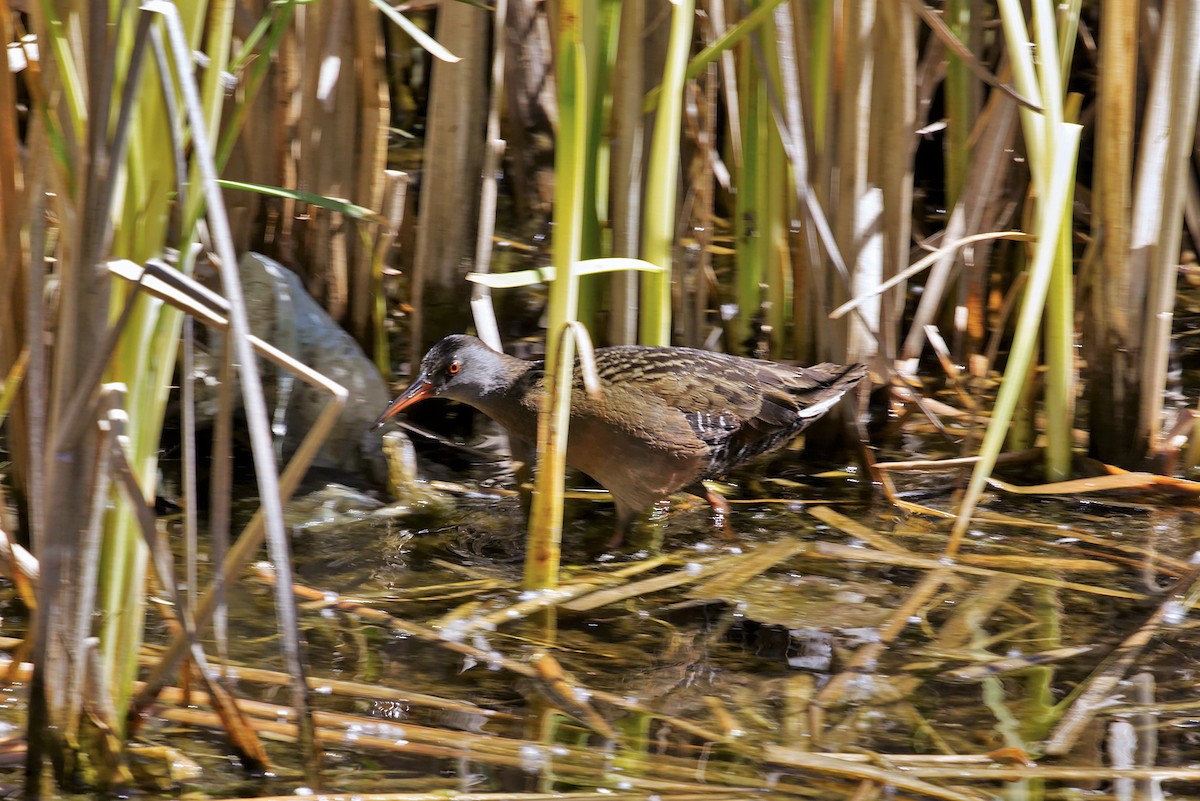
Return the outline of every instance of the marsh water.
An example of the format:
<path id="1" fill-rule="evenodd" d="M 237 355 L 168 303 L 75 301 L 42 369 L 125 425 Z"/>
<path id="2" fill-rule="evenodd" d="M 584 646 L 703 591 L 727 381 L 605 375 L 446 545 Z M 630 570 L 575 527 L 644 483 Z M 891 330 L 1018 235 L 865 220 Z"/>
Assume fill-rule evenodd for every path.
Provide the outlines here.
<path id="1" fill-rule="evenodd" d="M 606 551 L 614 520 L 609 503 L 584 497 L 570 502 L 563 538 L 564 594 L 546 603 L 557 607 L 553 630 L 535 609 L 538 597 L 522 591 L 524 519 L 496 464 L 439 465 L 436 450 L 421 447 L 422 492 L 401 502 L 333 484 L 311 487 L 287 509 L 297 583 L 311 592 L 299 603 L 315 709 L 344 716 L 323 718 L 326 792 L 587 793 L 643 798 L 856 797 L 866 779 L 806 766 L 803 754 L 842 754 L 918 777 L 971 798 L 1200 797 L 1200 774 L 1193 769 L 1167 781 L 1105 778 L 1109 766 L 1200 768 L 1200 707 L 1195 690 L 1200 636 L 1185 607 L 1158 626 L 1061 757 L 1042 753 L 1079 690 L 1159 608 L 1197 550 L 1195 497 L 1138 491 L 1036 496 L 992 493 L 956 560 L 942 558 L 950 522 L 907 504 L 950 510 L 963 472 L 892 470 L 896 494 L 890 499 L 855 466 L 814 462 L 792 449 L 740 472 L 726 489 L 733 504 L 729 533 L 716 528 L 703 500 L 679 495 L 666 519 L 646 524 L 622 550 Z M 305 788 L 299 753 L 286 730 L 264 731 L 271 769 L 261 777 L 244 772 L 219 732 L 164 705 L 142 730 L 140 741 L 177 748 L 194 766 L 159 780 L 159 793 L 200 797 L 290 795 Z M 286 688 L 248 669 L 281 669 L 271 587 L 253 572 L 230 593 L 228 683 L 237 696 L 286 705 Z M 1072 779 L 1011 779 L 1022 767 L 1096 768 Z M 1034 465 L 1024 463 L 1003 473 L 1014 484 L 1036 484 Z M 9 724 L 22 722 L 20 693 L 8 697 Z M 286 713 L 266 706 L 250 714 L 282 722 Z M 9 628 L 23 620 L 14 601 L 4 611 Z M 16 767 L 3 784 L 18 786 Z"/>

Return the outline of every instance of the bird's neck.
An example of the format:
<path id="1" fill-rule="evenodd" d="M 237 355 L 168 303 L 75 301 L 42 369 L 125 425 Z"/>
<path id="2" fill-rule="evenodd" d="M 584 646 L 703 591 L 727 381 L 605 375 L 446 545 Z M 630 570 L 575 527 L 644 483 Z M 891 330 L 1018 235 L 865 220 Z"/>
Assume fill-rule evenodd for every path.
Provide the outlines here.
<path id="1" fill-rule="evenodd" d="M 536 411 L 541 392 L 538 363 L 505 355 L 497 368 L 496 380 L 491 388 L 471 401 L 472 405 L 500 424 L 512 434 L 525 441 L 532 442 L 536 439 L 537 415 Z"/>

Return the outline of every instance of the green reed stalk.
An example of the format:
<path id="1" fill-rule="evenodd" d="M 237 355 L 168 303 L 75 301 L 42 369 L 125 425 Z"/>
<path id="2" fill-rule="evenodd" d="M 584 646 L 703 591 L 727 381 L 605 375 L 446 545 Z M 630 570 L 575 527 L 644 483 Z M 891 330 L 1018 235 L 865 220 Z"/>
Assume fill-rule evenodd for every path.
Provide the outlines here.
<path id="1" fill-rule="evenodd" d="M 555 153 L 554 252 L 557 279 L 551 284 L 544 393 L 538 427 L 538 465 L 530 518 L 524 581 L 527 589 L 548 589 L 557 585 L 563 513 L 563 483 L 570 412 L 570 401 L 574 356 L 574 337 L 563 337 L 568 324 L 575 319 L 578 300 L 578 278 L 573 267 L 580 259 L 583 247 L 589 100 L 581 0 L 562 0 L 559 7 L 556 63 L 559 123 Z"/>
<path id="2" fill-rule="evenodd" d="M 733 341 L 726 344 L 730 352 L 738 352 L 751 335 L 752 322 L 761 304 L 761 287 L 764 282 L 764 270 L 769 258 L 769 243 L 764 235 L 764 222 L 768 213 L 764 206 L 769 165 L 769 138 L 773 128 L 763 79 L 755 67 L 749 49 L 749 43 L 742 43 L 742 58 L 738 59 L 739 109 L 743 146 L 740 172 L 736 177 L 735 213 L 734 230 L 736 245 L 735 295 L 737 299 L 737 315 L 733 331 Z"/>
<path id="3" fill-rule="evenodd" d="M 770 19 L 778 6 L 786 0 L 765 0 L 727 28 L 710 44 L 689 61 L 685 74 L 685 80 L 692 80 L 701 76 L 707 67 L 733 48 L 747 36 Z M 642 110 L 648 113 L 656 108 L 663 88 L 661 84 L 645 94 Z"/>
<path id="4" fill-rule="evenodd" d="M 621 9 L 621 0 L 599 0 L 595 12 L 595 32 L 587 42 L 588 61 L 589 109 L 585 152 L 590 155 L 586 158 L 583 223 L 584 227 L 581 258 L 589 259 L 611 254 L 611 241 L 605 242 L 602 221 L 610 220 L 610 179 L 611 151 L 609 132 L 613 101 L 611 86 L 619 36 Z M 578 318 L 594 331 L 598 312 L 603 308 L 611 281 L 606 278 L 584 278 L 580 284 Z"/>
<path id="5" fill-rule="evenodd" d="M 643 259 L 664 268 L 662 272 L 643 274 L 641 285 L 642 290 L 640 339 L 643 344 L 669 345 L 671 334 L 671 269 L 676 220 L 676 197 L 678 182 L 679 156 L 685 76 L 691 46 L 693 21 L 695 13 L 694 0 L 674 0 L 666 61 L 647 171 L 647 183 L 643 222 Z"/>
<path id="6" fill-rule="evenodd" d="M 42 589 L 36 626 L 43 635 L 34 655 L 38 675 L 56 678 L 81 670 L 82 638 L 99 633 L 103 698 L 93 704 L 121 741 L 144 628 L 146 550 L 136 512 L 154 504 L 159 437 L 173 370 L 179 325 L 162 322 L 160 301 L 138 297 L 107 365 L 97 339 L 104 328 L 103 292 L 108 291 L 108 326 L 115 324 L 130 298 L 126 285 L 109 287 L 95 278 L 98 267 L 115 253 L 139 261 L 160 255 L 166 247 L 177 159 L 143 13 L 133 6 L 77 5 L 60 17 L 52 2 L 40 6 L 56 78 L 70 100 L 67 119 L 36 109 L 58 143 L 55 186 L 67 188 L 54 201 L 70 214 L 63 226 L 58 277 L 64 286 L 61 318 L 89 318 L 81 327 L 60 327 L 54 353 L 55 397 L 51 414 L 52 484 L 62 484 L 47 499 L 52 538 L 38 555 L 46 571 L 63 580 L 59 587 L 52 578 Z M 31 704 L 29 767 L 37 774 L 43 758 L 50 755 L 60 781 L 86 781 L 104 785 L 119 777 L 122 767 L 96 738 L 75 738 L 84 716 L 78 680 L 70 679 Z M 96 394 L 94 382 L 103 366 L 107 382 L 120 382 L 125 390 L 104 392 L 104 398 L 122 399 L 125 424 L 120 440 L 105 436 L 88 443 L 69 429 L 81 409 L 81 427 L 95 431 L 97 411 L 81 401 Z M 125 449 L 143 494 L 134 507 L 123 494 L 108 495 L 107 467 L 114 443 Z M 78 459 L 97 443 L 105 450 L 85 457 L 98 471 L 80 482 Z M 180 11 L 191 20 L 205 15 L 186 2 Z M 100 32 L 109 25 L 120 37 L 111 45 Z M 88 33 L 78 41 L 65 34 L 82 26 Z M 70 495 L 80 509 L 63 509 L 61 499 Z M 57 543 L 65 538 L 76 548 L 65 553 Z M 55 127 L 60 121 L 77 135 L 69 137 Z M 214 60 L 211 71 L 220 74 L 224 64 Z M 80 497 L 92 483 L 95 498 Z M 93 67 L 82 82 L 82 64 Z"/>
<path id="7" fill-rule="evenodd" d="M 1065 480 L 1071 473 L 1071 432 L 1074 415 L 1074 334 L 1072 216 L 1074 181 L 1067 187 L 1063 206 L 1049 211 L 1063 218 L 1057 233 L 1057 248 L 1048 295 L 1046 342 L 1047 362 L 1045 399 L 1046 437 L 1045 465 L 1048 481 Z M 1048 3 L 1034 3 L 1035 39 L 1042 57 L 1039 71 L 1040 89 L 1048 132 L 1058 129 L 1066 118 L 1063 77 L 1060 71 L 1061 61 L 1056 55 L 1058 38 L 1052 8 Z M 1059 155 L 1056 142 L 1047 142 L 1046 156 Z M 1043 184 L 1038 187 L 1040 205 L 1048 190 Z M 1042 169 L 1043 176 L 1050 170 Z"/>
<path id="8" fill-rule="evenodd" d="M 141 297 L 122 336 L 105 379 L 127 385 L 126 406 L 130 421 L 129 454 L 147 503 L 153 503 L 157 479 L 157 455 L 182 324 L 182 313 L 150 297 Z M 114 230 L 112 256 L 142 262 L 161 253 L 166 245 L 173 183 L 162 178 L 176 174 L 176 155 L 171 137 L 165 134 L 171 124 L 163 103 L 158 70 L 149 64 L 139 98 L 138 114 L 132 136 L 123 212 Z M 146 550 L 132 507 L 123 495 L 117 494 L 102 545 L 100 594 L 102 651 L 114 679 L 115 707 L 122 723 L 138 668 L 136 659 L 145 626 L 144 609 Z M 203 101 L 210 140 L 216 140 L 224 98 L 222 78 L 230 52 L 234 6 L 232 0 L 220 0 L 211 4 L 177 3 L 190 42 L 199 42 L 203 28 L 209 63 L 203 87 Z M 194 191 L 186 199 L 184 243 L 191 243 L 197 217 L 203 208 L 202 193 Z M 109 318 L 114 320 L 130 291 L 137 291 L 122 282 L 114 286 Z M 190 272 L 192 249 L 181 247 L 182 268 Z M 195 169 L 189 186 L 199 186 Z"/>
<path id="9" fill-rule="evenodd" d="M 1075 367 L 1075 331 L 1073 227 L 1066 222 L 1071 221 L 1074 202 L 1074 183 L 1068 189 L 1064 207 L 1057 212 L 1065 219 L 1058 238 L 1058 247 L 1047 297 L 1045 348 L 1046 357 L 1045 400 L 1046 440 L 1045 467 L 1047 481 L 1062 481 L 1070 477 L 1072 457 L 1072 430 L 1074 418 L 1077 375 Z M 1079 97 L 1073 94 L 1067 116 L 1073 122 L 1078 113 Z"/>
<path id="10" fill-rule="evenodd" d="M 1037 52 L 1042 56 L 1035 69 L 1021 6 L 1017 0 L 1002 0 L 1000 7 L 1016 90 L 1044 108 L 1041 115 L 1023 106 L 1020 112 L 1037 200 L 1035 229 L 1038 239 L 1005 375 L 979 455 L 947 546 L 947 554 L 955 555 L 1000 451 L 1035 354 L 1039 323 L 1055 273 L 1055 263 L 1062 251 L 1062 228 L 1070 228 L 1070 207 L 1067 203 L 1073 183 L 1081 126 L 1064 122 L 1063 93 L 1055 27 L 1049 0 L 1036 0 L 1033 5 Z M 1063 382 L 1047 395 L 1048 445 L 1048 472 L 1057 476 L 1070 469 L 1070 388 L 1071 358 L 1067 353 L 1072 323 L 1064 317 L 1069 307 L 1059 291 L 1053 313 L 1060 318 L 1052 325 L 1056 340 L 1047 344 L 1058 351 L 1054 367 L 1058 374 L 1048 377 L 1048 382 Z M 1060 290 L 1064 279 L 1059 275 Z"/>
<path id="11" fill-rule="evenodd" d="M 13 364 L 6 377 L 0 380 L 0 425 L 3 425 L 12 404 L 23 381 L 29 360 L 29 349 L 24 349 Z"/>
<path id="12" fill-rule="evenodd" d="M 814 162 L 821 162 L 826 155 L 830 100 L 829 95 L 833 62 L 833 0 L 812 0 L 809 13 L 810 27 L 809 73 L 811 81 L 811 124 Z"/>
<path id="13" fill-rule="evenodd" d="M 244 120 L 273 61 L 272 57 L 282 43 L 284 36 L 291 26 L 291 21 L 295 8 L 302 0 L 285 0 L 272 4 L 255 30 L 259 32 L 267 25 L 262 50 L 256 54 L 250 51 L 251 41 L 244 42 L 242 51 L 237 54 L 236 61 L 238 66 L 253 57 L 243 81 L 244 87 L 238 94 L 238 101 L 233 105 L 216 153 L 216 163 L 219 170 L 223 170 L 239 137 Z M 203 89 L 206 103 L 208 83 Z"/>
<path id="14" fill-rule="evenodd" d="M 790 220 L 789 207 L 789 186 L 790 166 L 786 157 L 779 127 L 774 121 L 767 104 L 764 147 L 765 172 L 759 186 L 761 194 L 760 207 L 762 214 L 760 221 L 765 257 L 764 269 L 766 308 L 765 319 L 770 328 L 769 342 L 772 356 L 781 356 L 789 341 L 786 334 L 788 322 L 792 319 L 791 263 L 787 235 Z M 780 63 L 777 45 L 778 29 L 772 22 L 756 35 L 763 54 L 762 62 L 770 73 L 770 85 L 776 87 L 785 85 L 780 76 Z"/>
<path id="15" fill-rule="evenodd" d="M 1001 385 L 983 443 L 947 547 L 947 554 L 955 554 L 1003 445 L 1005 437 L 1036 349 L 1039 319 L 1042 313 L 1051 279 L 1054 260 L 1058 252 L 1058 230 L 1064 222 L 1062 211 L 1073 180 L 1081 126 L 1062 122 L 1056 133 L 1055 158 L 1051 163 L 1050 181 L 1037 228 L 1039 237 L 1030 269 L 1030 278 L 1020 313 L 1004 379 Z"/>
<path id="16" fill-rule="evenodd" d="M 951 210 L 958 201 L 967 177 L 970 156 L 968 142 L 975 115 L 971 104 L 972 88 L 972 77 L 970 69 L 962 59 L 951 52 L 947 56 L 947 70 L 944 84 L 946 111 L 948 120 L 946 149 L 944 154 L 946 174 L 945 180 L 946 208 Z M 947 26 L 961 42 L 969 43 L 971 0 L 948 0 L 944 14 Z"/>
<path id="17" fill-rule="evenodd" d="M 1082 0 L 1067 0 L 1057 4 L 1058 12 L 1057 28 L 1059 33 L 1058 38 L 1058 45 L 1060 57 L 1060 74 L 1064 76 L 1070 76 L 1075 44 L 1077 37 L 1082 4 Z"/>

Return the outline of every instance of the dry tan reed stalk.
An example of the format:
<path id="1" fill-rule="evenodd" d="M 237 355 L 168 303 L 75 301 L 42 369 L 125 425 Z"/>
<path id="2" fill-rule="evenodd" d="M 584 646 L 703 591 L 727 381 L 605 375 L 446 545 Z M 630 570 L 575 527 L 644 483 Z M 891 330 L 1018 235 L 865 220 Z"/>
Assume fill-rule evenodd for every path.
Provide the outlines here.
<path id="1" fill-rule="evenodd" d="M 878 469 L 886 471 L 904 471 L 911 470 L 920 471 L 957 469 L 966 466 L 972 466 L 977 462 L 979 457 L 972 456 L 956 458 L 931 460 L 913 460 L 877 463 Z M 1035 448 L 1026 450 L 1004 453 L 997 457 L 996 464 L 1023 464 L 1032 462 L 1041 457 L 1041 448 Z"/>
<path id="2" fill-rule="evenodd" d="M 1134 778 L 1158 778 L 1166 780 L 1200 780 L 1200 768 L 1139 768 L 1121 769 L 1106 767 L 1045 766 L 1029 767 L 1009 767 L 986 755 L 898 755 L 888 754 L 887 761 L 903 768 L 906 774 L 923 779 L 942 778 L 972 780 L 1016 781 L 1025 778 L 1038 778 L 1055 780 L 1085 780 L 1106 781 L 1117 777 Z M 812 754 L 776 746 L 769 746 L 764 750 L 768 760 L 780 764 L 800 766 L 796 758 L 811 756 L 819 756 L 853 762 L 865 762 L 878 757 L 871 754 L 839 753 Z"/>
<path id="3" fill-rule="evenodd" d="M 1143 547 L 1116 541 L 1110 536 L 1102 536 L 1073 527 L 1065 528 L 1060 524 L 1036 521 L 995 513 L 986 513 L 972 517 L 976 523 L 993 523 L 1020 528 L 1051 531 L 1062 537 L 1077 539 L 1087 543 L 1162 563 L 1163 572 L 1172 572 L 1176 575 L 1189 569 L 1190 565 L 1187 561 L 1149 550 Z M 954 515 L 927 507 L 921 507 L 936 517 L 951 519 Z M 1109 522 L 1101 519 L 1096 520 L 1101 523 Z"/>
<path id="4" fill-rule="evenodd" d="M 832 774 L 862 780 L 867 780 L 924 797 L 943 799 L 947 801 L 979 801 L 979 797 L 974 794 L 937 786 L 916 778 L 909 768 L 902 772 L 869 765 L 852 763 L 824 755 L 767 745 L 763 753 L 768 762 L 809 770 L 817 770 L 824 774 Z"/>
<path id="5" fill-rule="evenodd" d="M 425 588 L 409 588 L 398 593 L 389 592 L 386 596 L 363 598 L 375 603 L 426 603 L 477 597 L 482 593 L 503 589 L 511 589 L 510 583 L 497 580 L 491 582 L 483 581 L 460 582 L 461 585 L 474 585 L 452 590 L 443 587 L 433 586 Z M 430 594 L 441 589 L 443 594 Z"/>
<path id="6" fill-rule="evenodd" d="M 731 562 L 737 562 L 746 557 L 732 557 L 732 558 L 698 561 L 680 570 L 618 587 L 593 593 L 582 598 L 562 604 L 563 608 L 573 611 L 586 611 L 635 597 L 696 582 L 715 573 L 732 568 Z"/>
<path id="7" fill-rule="evenodd" d="M 482 630 L 493 630 L 503 623 L 520 620 L 537 611 L 564 605 L 566 601 L 594 592 L 598 585 L 620 582 L 624 578 L 654 569 L 672 560 L 671 556 L 663 554 L 622 568 L 606 576 L 595 576 L 589 581 L 582 581 L 541 593 L 512 605 L 483 614 L 477 614 L 470 620 L 460 625 L 459 630 L 463 632 Z"/>
<path id="8" fill-rule="evenodd" d="M 1023 569 L 1059 570 L 1066 571 L 1111 573 L 1120 571 L 1120 567 L 1110 562 L 1090 559 L 1047 557 L 1043 556 L 993 555 L 965 554 L 960 553 L 955 559 L 960 563 L 982 567 L 1018 570 Z"/>
<path id="9" fill-rule="evenodd" d="M 863 524 L 824 506 L 806 508 L 808 513 L 819 520 L 855 538 L 867 543 L 877 550 L 896 553 L 909 553 L 909 551 L 885 536 L 879 535 Z"/>
<path id="10" fill-rule="evenodd" d="M 1167 489 L 1184 494 L 1200 494 L 1200 482 L 1191 481 L 1149 473 L 1123 472 L 1114 474 L 1029 486 L 1019 486 L 1007 483 L 995 478 L 988 478 L 989 485 L 1013 494 L 1030 495 L 1072 495 L 1081 493 L 1133 489 Z"/>
<path id="11" fill-rule="evenodd" d="M 998 575 L 998 571 L 932 558 L 901 555 L 859 548 L 854 548 L 819 542 L 812 555 L 857 561 L 865 561 L 923 569 L 938 570 L 948 569 L 956 572 L 984 576 Z M 1026 574 L 1004 573 L 1023 582 L 1072 590 L 1101 596 L 1139 600 L 1146 596 L 1142 593 L 1136 593 L 1097 586 L 1063 581 L 1047 577 Z"/>
<path id="12" fill-rule="evenodd" d="M 690 597 L 709 598 L 724 596 L 783 561 L 807 550 L 811 545 L 799 540 L 788 539 L 756 549 L 714 578 L 693 588 L 689 593 Z"/>

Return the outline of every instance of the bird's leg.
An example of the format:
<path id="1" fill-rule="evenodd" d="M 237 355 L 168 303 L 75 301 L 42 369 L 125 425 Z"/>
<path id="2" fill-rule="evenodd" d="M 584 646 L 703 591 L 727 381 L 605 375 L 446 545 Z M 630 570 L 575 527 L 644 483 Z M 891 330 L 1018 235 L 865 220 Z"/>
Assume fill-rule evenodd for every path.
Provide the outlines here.
<path id="1" fill-rule="evenodd" d="M 710 482 L 703 481 L 699 484 L 704 490 L 704 499 L 708 500 L 708 505 L 713 508 L 713 525 L 721 530 L 721 534 L 728 538 L 733 537 L 733 529 L 730 523 L 730 504 L 720 492 Z"/>
<path id="2" fill-rule="evenodd" d="M 616 525 L 614 533 L 607 545 L 608 549 L 612 550 L 621 546 L 632 527 L 637 515 L 638 510 L 632 508 L 616 502 Z"/>
<path id="3" fill-rule="evenodd" d="M 617 525 L 613 536 L 606 547 L 611 550 L 620 547 L 625 541 L 627 535 L 636 532 L 638 540 L 649 539 L 648 548 L 660 548 L 670 503 L 669 498 L 657 502 L 649 515 L 643 514 L 640 508 L 626 506 L 617 501 L 616 506 Z M 638 548 L 643 544 L 638 541 Z"/>
<path id="4" fill-rule="evenodd" d="M 534 447 L 524 441 L 512 436 L 508 436 L 511 458 L 514 465 L 514 474 L 522 510 L 527 521 L 531 510 L 532 496 L 533 467 L 536 454 Z"/>

